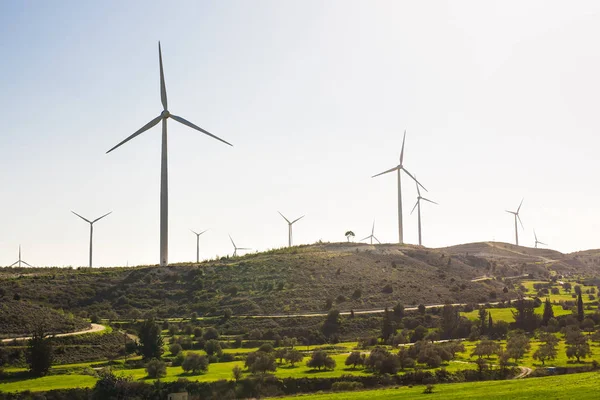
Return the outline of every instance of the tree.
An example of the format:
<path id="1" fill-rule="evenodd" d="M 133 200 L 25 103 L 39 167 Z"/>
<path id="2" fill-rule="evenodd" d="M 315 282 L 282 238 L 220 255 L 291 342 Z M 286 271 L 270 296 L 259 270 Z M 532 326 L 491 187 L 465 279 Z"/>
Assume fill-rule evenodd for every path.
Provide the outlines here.
<path id="1" fill-rule="evenodd" d="M 514 359 L 516 364 L 530 349 L 530 340 L 525 334 L 521 333 L 513 333 L 508 339 L 506 347 L 506 352 L 508 353 L 509 357 Z"/>
<path id="2" fill-rule="evenodd" d="M 165 377 L 167 373 L 166 367 L 166 363 L 157 359 L 152 359 L 147 363 L 146 367 L 147 377 L 155 379 Z"/>
<path id="3" fill-rule="evenodd" d="M 31 373 L 35 376 L 43 376 L 47 374 L 51 366 L 53 360 L 53 356 L 51 338 L 47 337 L 44 327 L 40 326 L 34 330 L 31 338 L 28 343 L 27 354 L 27 359 Z"/>
<path id="4" fill-rule="evenodd" d="M 279 359 L 279 363 L 282 364 L 285 357 L 288 351 L 286 348 L 280 348 L 282 347 L 275 349 L 274 355 L 276 359 Z"/>
<path id="5" fill-rule="evenodd" d="M 575 358 L 579 364 L 581 358 L 586 358 L 592 354 L 589 343 L 588 342 L 588 338 L 584 335 L 577 329 L 572 329 L 567 331 L 566 338 L 566 354 L 568 358 Z"/>
<path id="6" fill-rule="evenodd" d="M 494 331 L 493 319 L 492 318 L 491 312 L 489 312 L 488 315 L 488 332 L 490 336 Z"/>
<path id="7" fill-rule="evenodd" d="M 210 327 L 206 329 L 203 335 L 203 338 L 207 341 L 212 339 L 217 340 L 219 339 L 219 334 L 218 330 L 213 327 Z"/>
<path id="8" fill-rule="evenodd" d="M 303 353 L 299 351 L 294 349 L 289 349 L 286 353 L 285 357 L 286 361 L 290 363 L 293 367 L 295 363 L 300 362 L 301 362 L 304 357 Z"/>
<path id="9" fill-rule="evenodd" d="M 330 310 L 321 328 L 323 335 L 329 339 L 334 336 L 338 333 L 340 327 L 339 316 L 340 314 L 338 310 Z"/>
<path id="10" fill-rule="evenodd" d="M 381 336 L 382 337 L 384 341 L 386 341 L 393 335 L 395 331 L 395 327 L 391 317 L 391 315 L 387 307 L 386 307 L 384 311 L 384 315 L 383 316 Z"/>
<path id="11" fill-rule="evenodd" d="M 399 366 L 403 371 L 406 368 L 412 368 L 414 367 L 416 363 L 414 359 L 410 356 L 409 351 L 404 347 L 403 347 L 399 350 L 398 354 L 398 358 Z"/>
<path id="12" fill-rule="evenodd" d="M 148 319 L 143 321 L 138 331 L 139 342 L 138 351 L 142 355 L 143 359 L 148 360 L 154 358 L 159 359 L 163 353 L 163 339 L 160 333 L 161 329 L 154 319 Z"/>
<path id="13" fill-rule="evenodd" d="M 321 350 L 317 350 L 313 352 L 310 360 L 307 362 L 307 366 L 313 369 L 321 370 L 321 368 L 328 369 L 335 369 L 336 363 L 325 351 Z"/>
<path id="14" fill-rule="evenodd" d="M 516 329 L 520 329 L 527 332 L 533 332 L 537 328 L 539 316 L 535 314 L 534 306 L 534 302 L 530 300 L 520 299 L 516 301 L 515 300 L 514 305 L 516 309 L 515 311 L 511 311 L 515 320 L 514 324 Z"/>
<path id="15" fill-rule="evenodd" d="M 395 374 L 398 370 L 400 366 L 400 362 L 399 358 L 391 353 L 383 347 L 375 347 L 368 356 L 365 361 L 365 366 L 370 370 L 378 374 Z"/>
<path id="16" fill-rule="evenodd" d="M 249 353 L 246 360 L 246 365 L 252 374 L 265 374 L 270 371 L 276 371 L 277 365 L 273 354 L 258 351 L 253 353 Z"/>
<path id="17" fill-rule="evenodd" d="M 570 292 L 572 288 L 572 287 L 571 283 L 567 282 L 564 282 L 562 285 L 564 290 L 567 292 Z"/>
<path id="18" fill-rule="evenodd" d="M 208 370 L 209 362 L 208 358 L 206 356 L 195 353 L 189 352 L 186 356 L 182 364 L 182 369 L 186 372 L 190 372 L 194 373 L 201 372 L 205 372 Z"/>
<path id="19" fill-rule="evenodd" d="M 353 369 L 356 369 L 357 364 L 358 365 L 363 365 L 364 363 L 364 358 L 361 357 L 361 353 L 356 351 L 350 354 L 345 361 L 345 365 L 349 366 L 352 365 Z"/>
<path id="20" fill-rule="evenodd" d="M 585 316 L 584 311 L 584 309 L 581 291 L 580 289 L 577 300 L 577 318 L 579 322 L 582 322 L 583 321 Z M 577 285 L 576 288 L 578 287 Z"/>
<path id="21" fill-rule="evenodd" d="M 557 351 L 556 347 L 559 341 L 557 337 L 550 333 L 542 333 L 539 339 L 542 344 L 538 348 L 533 354 L 533 358 L 542 362 L 542 365 L 545 365 L 545 360 L 554 360 L 557 355 Z"/>
<path id="22" fill-rule="evenodd" d="M 243 371 L 242 373 L 242 368 L 241 368 L 237 365 L 233 367 L 232 371 L 232 375 L 235 381 L 238 382 L 242 377 Z"/>
<path id="23" fill-rule="evenodd" d="M 549 298 L 547 297 L 544 304 L 544 307 L 542 319 L 542 325 L 547 326 L 550 320 L 550 319 L 554 318 L 554 314 L 553 310 L 552 305 Z"/>
<path id="24" fill-rule="evenodd" d="M 397 303 L 393 308 L 393 314 L 396 321 L 400 322 L 404 317 L 405 313 L 404 306 L 402 303 Z"/>
<path id="25" fill-rule="evenodd" d="M 441 314 L 440 329 L 441 339 L 449 339 L 455 337 L 455 332 L 460 321 L 460 316 L 458 308 L 451 305 L 447 303 L 443 306 Z"/>
<path id="26" fill-rule="evenodd" d="M 486 334 L 487 323 L 488 313 L 484 306 L 481 306 L 479 309 L 478 315 L 480 334 L 482 335 Z"/>
<path id="27" fill-rule="evenodd" d="M 595 324 L 593 319 L 589 317 L 586 317 L 581 324 L 581 328 L 589 334 L 593 331 L 594 331 Z"/>
<path id="28" fill-rule="evenodd" d="M 182 350 L 182 348 L 180 344 L 174 343 L 175 344 L 171 344 L 169 348 L 170 352 L 173 356 L 177 356 Z"/>
<path id="29" fill-rule="evenodd" d="M 220 356 L 222 355 L 222 349 L 219 342 L 218 341 L 214 339 L 209 339 L 205 344 L 204 349 L 209 356 L 215 355 Z"/>
<path id="30" fill-rule="evenodd" d="M 354 232 L 352 231 L 347 231 L 345 234 L 345 238 L 346 236 L 348 243 L 352 237 L 352 240 L 355 236 Z"/>
<path id="31" fill-rule="evenodd" d="M 492 355 L 498 353 L 501 348 L 500 344 L 492 340 L 484 339 L 477 343 L 470 357 L 476 356 L 480 359 L 485 356 L 489 359 Z"/>

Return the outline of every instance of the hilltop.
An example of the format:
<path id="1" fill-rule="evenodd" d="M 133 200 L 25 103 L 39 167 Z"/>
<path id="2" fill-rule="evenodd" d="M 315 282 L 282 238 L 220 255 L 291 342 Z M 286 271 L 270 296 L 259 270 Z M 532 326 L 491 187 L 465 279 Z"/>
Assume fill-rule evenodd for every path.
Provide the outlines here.
<path id="1" fill-rule="evenodd" d="M 290 314 L 323 311 L 332 308 L 343 310 L 375 309 L 402 303 L 407 306 L 425 304 L 493 302 L 517 297 L 511 286 L 499 278 L 530 274 L 541 279 L 556 275 L 572 275 L 593 276 L 598 269 L 600 250 L 567 255 L 552 250 L 518 247 L 504 243 L 482 242 L 435 249 L 416 246 L 391 244 L 373 245 L 358 243 L 324 243 L 280 249 L 233 258 L 225 258 L 199 263 L 181 263 L 169 267 L 147 266 L 124 268 L 65 269 L 55 268 L 0 268 L 0 291 L 8 298 L 18 295 L 22 301 L 72 312 L 81 317 L 96 315 L 111 318 L 138 318 L 151 311 L 162 317 L 185 317 L 194 312 L 200 315 L 221 315 L 230 311 L 234 315 Z M 476 279 L 492 276 L 498 279 Z"/>

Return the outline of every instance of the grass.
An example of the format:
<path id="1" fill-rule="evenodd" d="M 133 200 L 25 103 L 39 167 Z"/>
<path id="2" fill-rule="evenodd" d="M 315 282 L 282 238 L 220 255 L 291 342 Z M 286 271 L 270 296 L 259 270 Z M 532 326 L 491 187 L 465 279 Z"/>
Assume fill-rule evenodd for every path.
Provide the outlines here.
<path id="1" fill-rule="evenodd" d="M 564 399 L 598 399 L 598 373 L 587 373 L 517 380 L 499 381 L 492 381 L 435 385 L 432 395 L 423 395 L 424 386 L 404 387 L 389 389 L 307 395 L 280 398 L 280 400 L 296 400 L 300 399 L 321 400 L 345 399 L 354 400 L 395 400 L 431 398 L 438 399 L 475 399 L 498 400 L 502 399 L 541 400 L 551 399 L 555 400 Z"/>
<path id="2" fill-rule="evenodd" d="M 94 386 L 96 382 L 96 378 L 86 375 L 72 374 L 74 375 L 52 375 L 39 378 L 26 379 L 26 380 L 11 381 L 4 383 L 0 383 L 0 392 L 18 392 L 28 390 L 33 392 L 46 391 L 56 389 L 81 388 L 90 387 Z"/>
<path id="3" fill-rule="evenodd" d="M 493 321 L 505 321 L 509 323 L 514 322 L 514 318 L 512 312 L 516 310 L 513 306 L 510 308 L 490 308 L 486 310 L 491 313 Z M 565 310 L 559 305 L 553 305 L 553 309 L 555 317 L 572 314 L 572 310 Z M 473 321 L 477 320 L 479 316 L 479 310 L 474 310 L 470 312 L 462 312 L 461 315 L 464 316 Z M 535 308 L 535 313 L 541 315 L 543 314 L 543 304 L 542 306 Z"/>

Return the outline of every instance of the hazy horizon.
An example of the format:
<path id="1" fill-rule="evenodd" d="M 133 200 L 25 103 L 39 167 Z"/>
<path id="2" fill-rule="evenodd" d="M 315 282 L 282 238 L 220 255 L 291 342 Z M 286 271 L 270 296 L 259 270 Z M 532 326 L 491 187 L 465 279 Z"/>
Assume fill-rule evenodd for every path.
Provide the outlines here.
<path id="1" fill-rule="evenodd" d="M 238 246 L 264 250 L 287 246 L 287 224 L 277 211 L 292 219 L 307 215 L 293 226 L 294 244 L 345 241 L 344 232 L 354 230 L 357 240 L 369 235 L 375 219 L 375 235 L 383 243 L 397 242 L 396 174 L 370 177 L 398 164 L 403 131 L 407 131 L 404 165 L 430 191 L 422 194 L 441 205 L 422 204 L 423 245 L 433 248 L 480 241 L 514 242 L 514 219 L 504 210 L 515 210 L 524 197 L 519 244 L 533 248 L 533 228 L 548 247 L 563 252 L 600 248 L 594 237 L 600 222 L 600 190 L 591 184 L 600 165 L 596 152 L 600 123 L 594 113 L 598 100 L 600 56 L 591 51 L 600 31 L 600 4 L 589 0 L 571 4 L 555 1 L 484 3 L 474 1 L 421 3 L 388 1 L 263 1 L 177 2 L 166 13 L 164 3 L 136 1 L 96 4 L 7 2 L 0 4 L 0 48 L 5 57 L 0 67 L 0 115 L 3 119 L 0 178 L 5 194 L 0 200 L 4 228 L 0 233 L 0 266 L 8 265 L 17 260 L 19 243 L 23 248 L 23 259 L 33 265 L 87 266 L 89 225 L 72 214 L 72 210 L 91 220 L 113 210 L 113 214 L 94 224 L 94 266 L 157 264 L 159 255 L 160 127 L 156 126 L 108 155 L 104 153 L 161 113 L 157 41 L 162 45 L 169 110 L 235 145 L 230 147 L 169 120 L 169 262 L 176 263 L 196 260 L 196 237 L 190 230 L 209 230 L 200 237 L 200 258 L 231 255 L 230 233 Z M 414 183 L 403 175 L 404 242 L 418 243 Z"/>

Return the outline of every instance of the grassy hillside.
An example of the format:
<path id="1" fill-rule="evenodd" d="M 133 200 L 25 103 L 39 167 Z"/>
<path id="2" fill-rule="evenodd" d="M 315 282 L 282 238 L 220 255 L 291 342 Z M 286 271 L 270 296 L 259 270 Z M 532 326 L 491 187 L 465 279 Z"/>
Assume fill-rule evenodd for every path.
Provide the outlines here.
<path id="1" fill-rule="evenodd" d="M 498 281 L 471 282 L 472 279 L 485 273 L 485 265 L 478 259 L 460 256 L 450 256 L 448 252 L 422 248 L 416 246 L 349 244 L 344 243 L 303 246 L 205 262 L 200 264 L 182 264 L 164 268 L 154 266 L 130 268 L 73 269 L 3 269 L 0 273 L 0 288 L 9 298 L 17 294 L 21 299 L 78 312 L 106 316 L 112 311 L 123 317 L 138 317 L 146 311 L 154 310 L 161 316 L 186 316 L 195 311 L 201 315 L 222 313 L 226 309 L 231 309 L 234 314 L 267 314 L 323 311 L 332 306 L 343 310 L 380 308 L 401 302 L 406 305 L 437 304 L 447 302 L 482 302 L 506 296 L 502 291 L 504 285 Z"/>
<path id="2" fill-rule="evenodd" d="M 48 333 L 58 333 L 69 332 L 84 329 L 89 327 L 89 323 L 79 318 L 74 316 L 70 313 L 66 313 L 43 306 L 23 301 L 9 300 L 4 297 L 0 303 L 0 338 L 12 337 L 30 334 L 33 328 L 42 322 Z"/>

